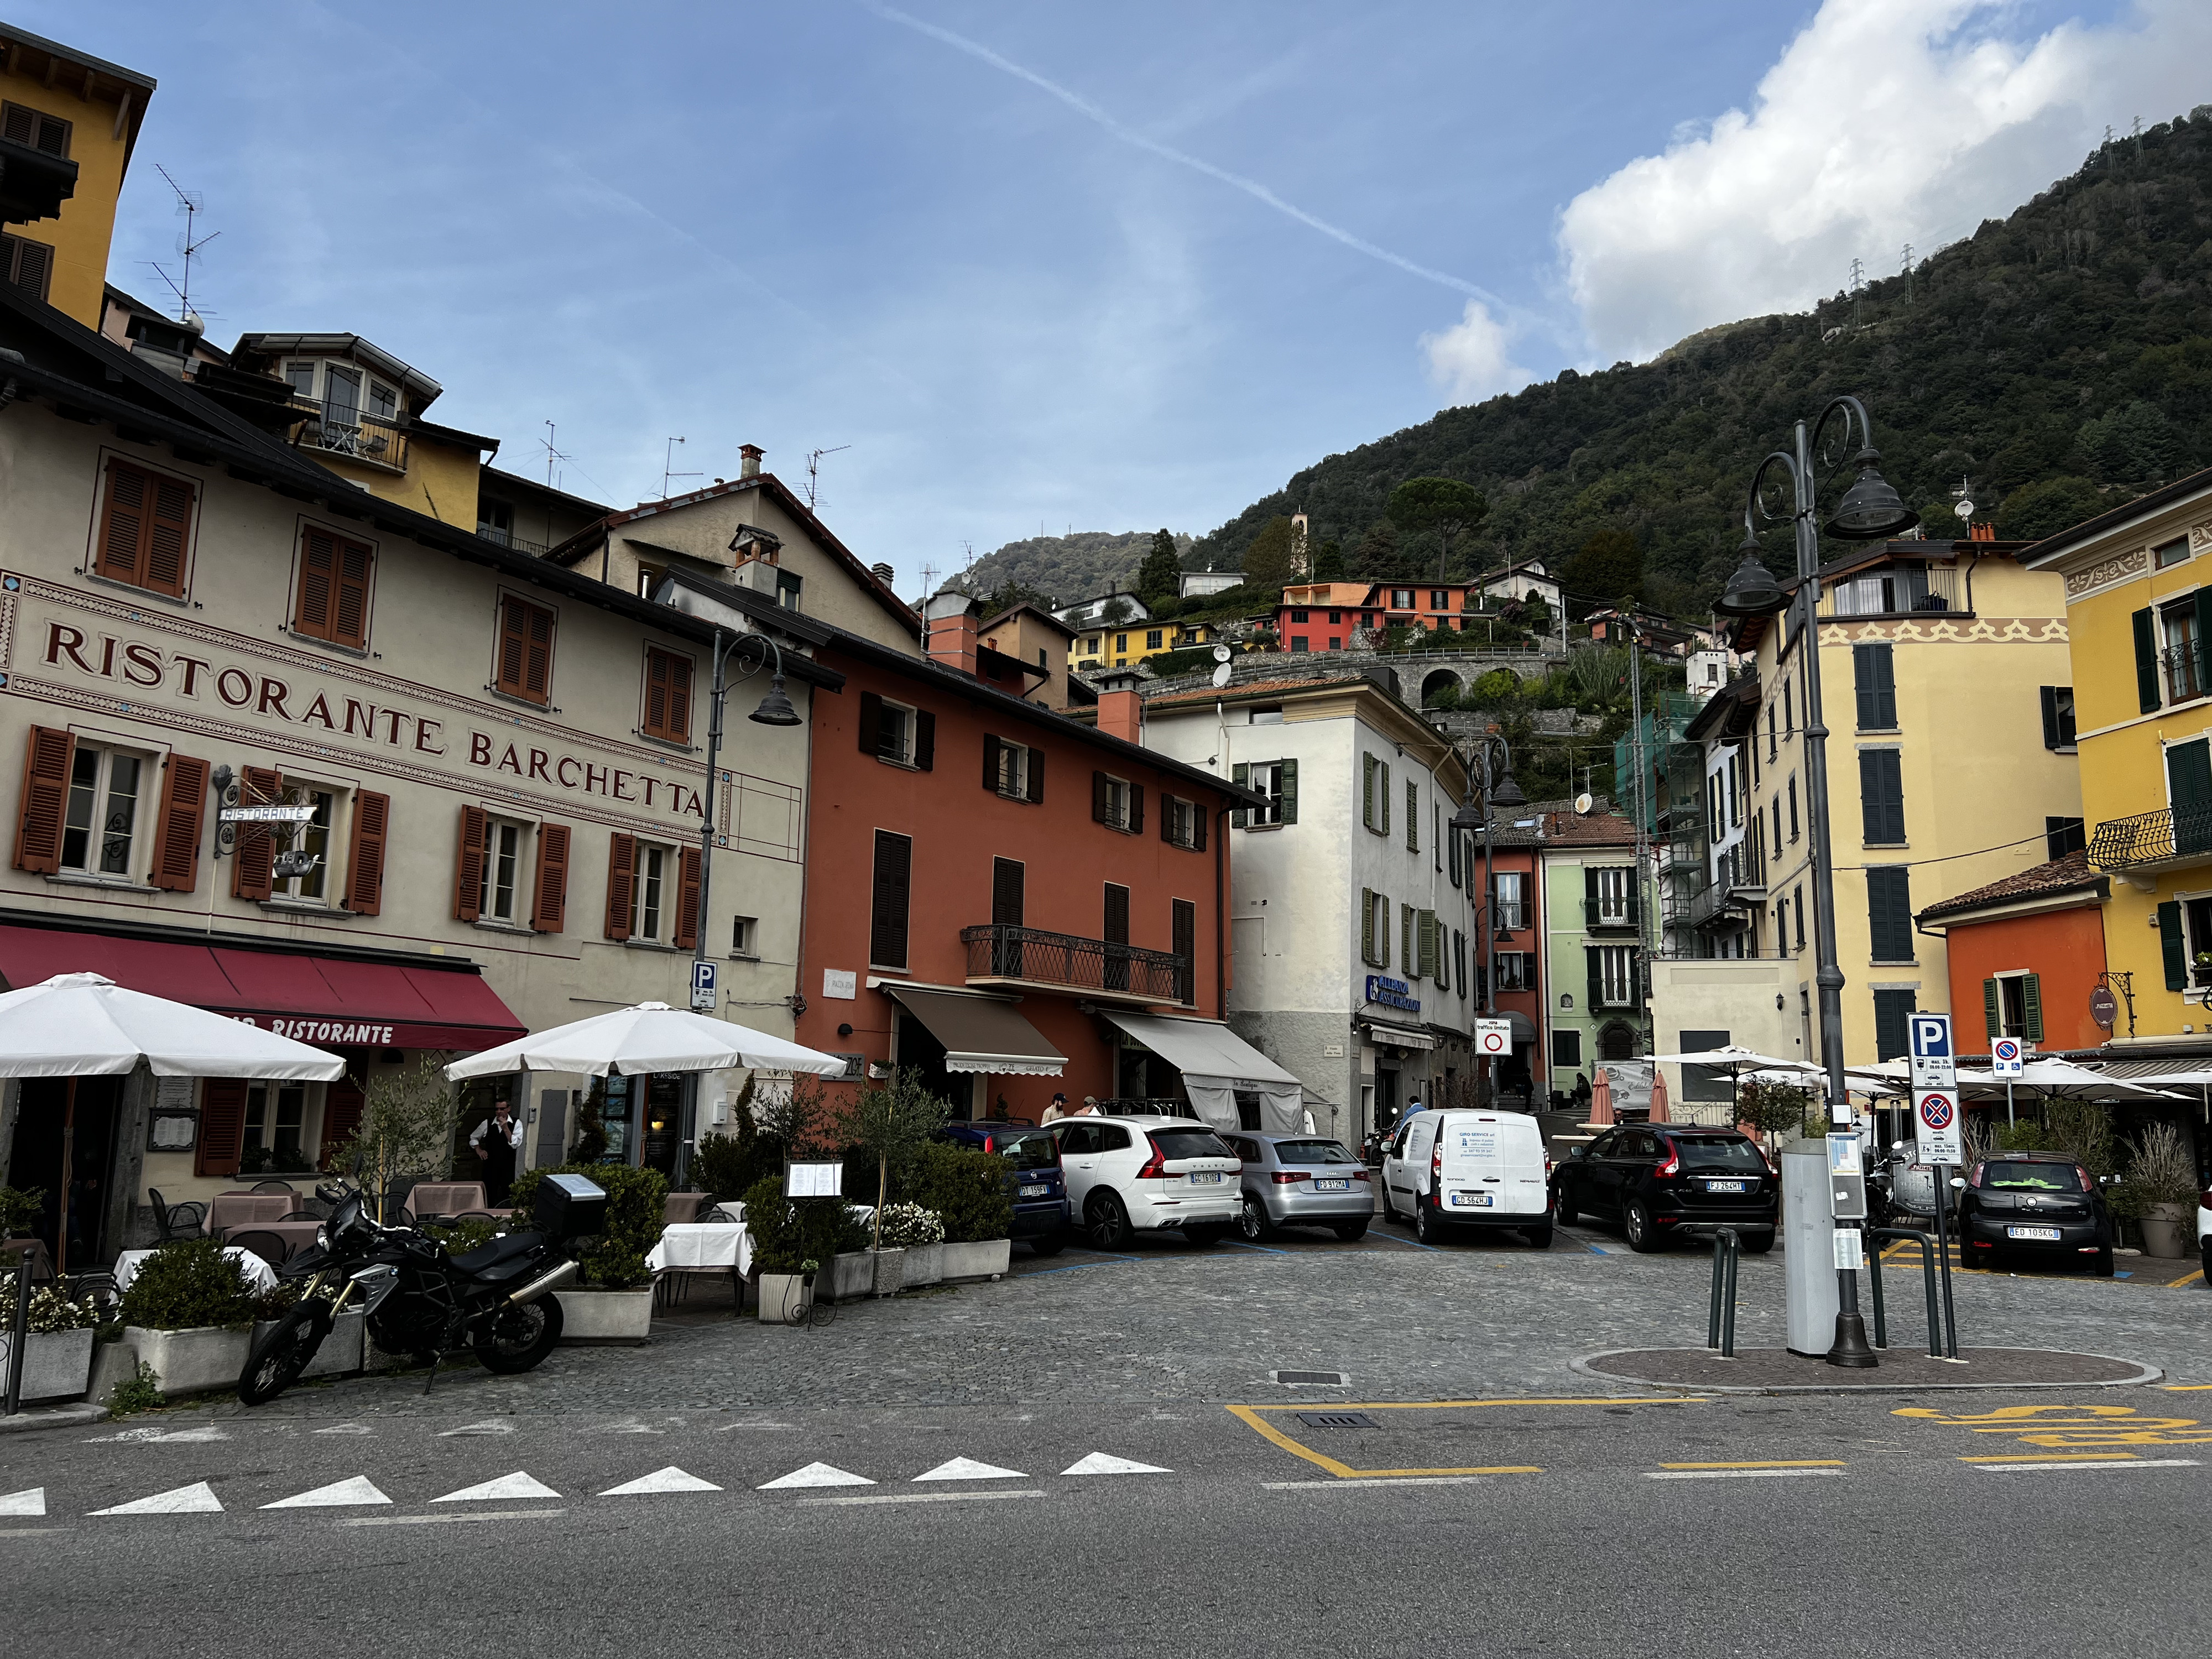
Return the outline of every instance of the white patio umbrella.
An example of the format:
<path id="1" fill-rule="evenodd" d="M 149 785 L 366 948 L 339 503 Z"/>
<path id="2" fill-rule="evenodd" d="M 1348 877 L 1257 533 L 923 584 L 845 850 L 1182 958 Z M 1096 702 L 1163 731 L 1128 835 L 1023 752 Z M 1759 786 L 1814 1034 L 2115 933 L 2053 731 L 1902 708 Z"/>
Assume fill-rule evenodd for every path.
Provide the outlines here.
<path id="1" fill-rule="evenodd" d="M 343 1075 L 342 1058 L 223 1015 L 124 988 L 98 973 L 58 975 L 36 985 L 0 994 L 0 1078 L 66 1078 L 55 1272 L 64 1273 L 76 1079 L 128 1074 L 143 1063 L 157 1076 L 331 1081 Z"/>
<path id="2" fill-rule="evenodd" d="M 669 1073 L 702 1073 L 738 1068 L 830 1076 L 845 1072 L 846 1060 L 724 1020 L 678 1010 L 663 1002 L 647 1002 L 533 1034 L 456 1061 L 444 1070 L 448 1079 L 457 1081 L 527 1070 L 596 1076 Z"/>
<path id="3" fill-rule="evenodd" d="M 2198 1067 L 2145 1078 L 2139 1080 L 2148 1085 L 2197 1086 L 2200 1091 L 2200 1102 L 2208 1124 L 2212 1124 L 2212 1068 Z"/>
<path id="4" fill-rule="evenodd" d="M 2136 1096 L 2153 1098 L 2179 1098 L 2164 1090 L 2130 1079 L 2110 1076 L 2057 1056 L 2045 1056 L 2027 1062 L 2018 1077 L 2009 1079 L 2015 1088 L 2034 1089 L 2050 1097 L 2063 1094 L 2081 1101 L 2108 1100 Z M 1977 1099 L 1986 1101 L 1996 1098 L 2007 1080 L 1993 1078 L 1985 1068 L 1961 1069 L 1958 1072 L 1960 1091 L 1973 1090 Z"/>

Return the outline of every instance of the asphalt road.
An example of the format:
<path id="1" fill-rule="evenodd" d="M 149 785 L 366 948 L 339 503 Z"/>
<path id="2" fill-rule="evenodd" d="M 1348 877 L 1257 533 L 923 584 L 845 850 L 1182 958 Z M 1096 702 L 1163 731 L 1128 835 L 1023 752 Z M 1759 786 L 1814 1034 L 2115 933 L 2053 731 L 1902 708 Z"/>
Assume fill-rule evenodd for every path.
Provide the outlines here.
<path id="1" fill-rule="evenodd" d="M 188 1413 L 0 1442 L 0 1624 L 13 1653 L 76 1655 L 128 1646 L 173 1656 L 303 1650 L 569 1654 L 1470 1654 L 2203 1655 L 2212 1636 L 2203 1540 L 2212 1529 L 2212 1392 L 2144 1389 L 2051 1395 L 1791 1399 L 1571 1398 L 1399 1406 L 1321 1392 L 1294 1405 L 818 1410 L 469 1415 L 464 1404 L 410 1418 L 265 1417 Z M 607 1495 L 670 1469 L 718 1489 Z M 763 1487 L 819 1464 L 866 1483 Z M 149 1498 L 202 1507 L 177 1513 L 94 1514 Z M 264 1506 L 361 1480 L 327 1507 Z M 1068 1474 L 1099 1453 L 1146 1471 Z"/>

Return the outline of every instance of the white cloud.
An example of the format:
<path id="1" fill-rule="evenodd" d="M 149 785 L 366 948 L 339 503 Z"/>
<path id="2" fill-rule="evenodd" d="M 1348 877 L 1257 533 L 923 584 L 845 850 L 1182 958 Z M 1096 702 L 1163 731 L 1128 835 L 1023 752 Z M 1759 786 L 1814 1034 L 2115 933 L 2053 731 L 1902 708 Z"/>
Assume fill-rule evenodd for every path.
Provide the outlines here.
<path id="1" fill-rule="evenodd" d="M 1759 82 L 1749 112 L 1733 109 L 1585 191 L 1565 208 L 1558 234 L 1569 285 L 1597 361 L 1647 358 L 1687 334 L 1729 320 L 1804 307 L 1844 287 L 1854 256 L 1875 276 L 1894 272 L 1906 241 L 1921 254 L 2010 210 L 2078 166 L 2109 124 L 2123 132 L 2138 113 L 2148 125 L 2183 113 L 2206 96 L 2203 64 L 2212 48 L 2212 9 L 2201 0 L 2142 0 L 2122 21 L 2091 28 L 2070 21 L 2030 40 L 2007 33 L 2011 8 L 1989 0 L 1827 0 Z"/>
<path id="2" fill-rule="evenodd" d="M 1439 332 L 1422 335 L 1420 343 L 1431 379 L 1449 392 L 1455 404 L 1475 403 L 1500 392 L 1517 390 L 1534 378 L 1510 361 L 1512 331 L 1497 320 L 1480 300 L 1468 299 L 1460 322 Z"/>

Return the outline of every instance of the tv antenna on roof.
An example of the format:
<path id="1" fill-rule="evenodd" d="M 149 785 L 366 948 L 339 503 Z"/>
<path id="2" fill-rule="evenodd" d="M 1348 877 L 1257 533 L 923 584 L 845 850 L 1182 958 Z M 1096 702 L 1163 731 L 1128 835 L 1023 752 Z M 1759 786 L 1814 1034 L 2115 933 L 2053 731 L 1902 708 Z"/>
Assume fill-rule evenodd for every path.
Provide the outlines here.
<path id="1" fill-rule="evenodd" d="M 851 448 L 850 444 L 830 448 L 817 448 L 810 453 L 807 459 L 807 501 L 810 513 L 815 513 L 817 516 L 820 504 L 818 495 L 818 465 L 822 458 L 830 453 L 842 453 Z"/>
<path id="2" fill-rule="evenodd" d="M 923 598 L 926 599 L 933 595 L 939 568 L 933 563 L 926 562 L 919 568 L 923 587 Z"/>
<path id="3" fill-rule="evenodd" d="M 186 218 L 185 228 L 176 240 L 176 248 L 182 259 L 182 283 L 172 279 L 158 263 L 149 262 L 179 299 L 179 321 L 186 323 L 196 319 L 190 299 L 192 262 L 201 250 L 222 234 L 219 230 L 202 238 L 196 235 L 196 217 L 206 210 L 203 192 L 185 191 L 157 163 L 156 168 L 178 198 L 177 213 Z"/>
<path id="4" fill-rule="evenodd" d="M 702 472 L 696 471 L 672 471 L 672 452 L 675 445 L 687 442 L 684 436 L 671 436 L 665 441 L 664 471 L 660 499 L 666 501 L 670 497 L 669 484 L 672 478 L 704 476 Z"/>
<path id="5" fill-rule="evenodd" d="M 556 463 L 574 459 L 568 453 L 558 451 L 554 441 L 556 430 L 556 423 L 549 419 L 544 422 L 546 430 L 546 437 L 540 441 L 546 453 L 548 488 L 558 488 L 558 483 L 556 474 Z"/>

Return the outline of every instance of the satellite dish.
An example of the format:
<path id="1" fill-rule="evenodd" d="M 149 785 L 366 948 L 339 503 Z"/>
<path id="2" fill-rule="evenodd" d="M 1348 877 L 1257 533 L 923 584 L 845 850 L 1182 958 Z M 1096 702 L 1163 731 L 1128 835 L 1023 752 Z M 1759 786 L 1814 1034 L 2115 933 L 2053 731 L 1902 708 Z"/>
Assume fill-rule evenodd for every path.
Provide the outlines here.
<path id="1" fill-rule="evenodd" d="M 1970 519 L 1974 510 L 1974 504 L 1970 499 L 1961 499 L 1956 504 L 1954 510 L 1956 516 L 1963 520 Z"/>
<path id="2" fill-rule="evenodd" d="M 1575 811 L 1578 814 L 1588 814 L 1592 809 L 1595 803 L 1594 796 L 1587 792 L 1576 796 L 1573 805 Z"/>
<path id="3" fill-rule="evenodd" d="M 1212 647 L 1212 655 L 1217 663 L 1226 664 L 1231 661 L 1232 654 L 1229 647 L 1224 645 L 1218 644 Z"/>
<path id="4" fill-rule="evenodd" d="M 1214 670 L 1212 676 L 1212 684 L 1217 688 L 1225 687 L 1229 683 L 1232 676 L 1232 670 L 1230 664 L 1224 660 Z"/>

